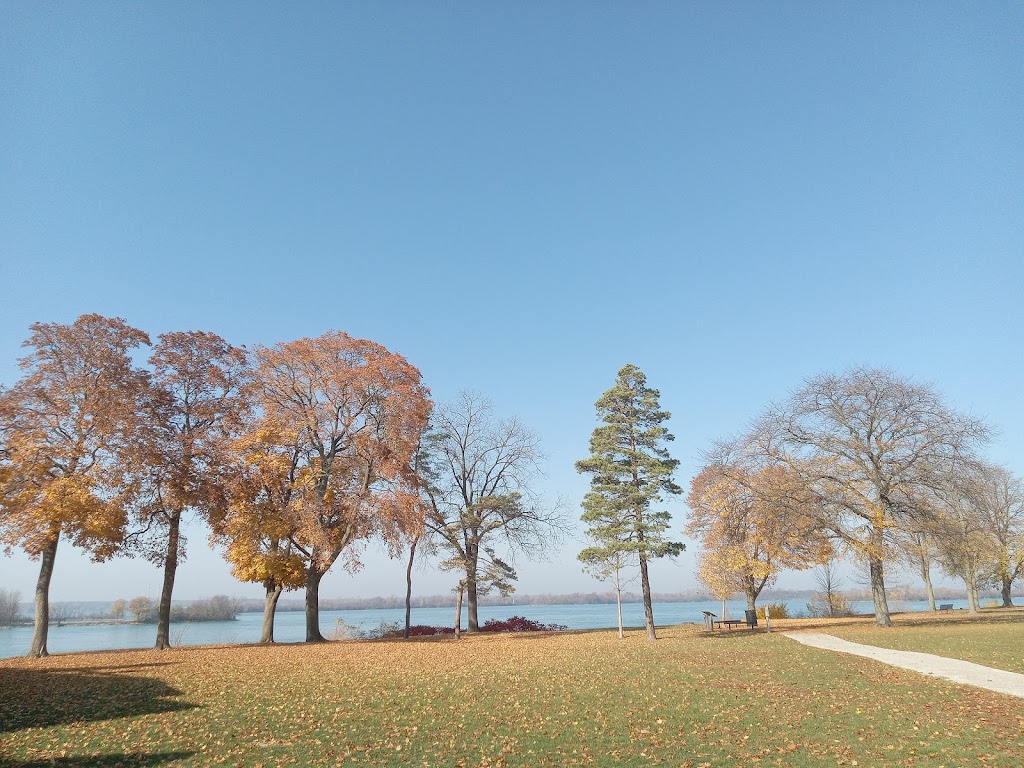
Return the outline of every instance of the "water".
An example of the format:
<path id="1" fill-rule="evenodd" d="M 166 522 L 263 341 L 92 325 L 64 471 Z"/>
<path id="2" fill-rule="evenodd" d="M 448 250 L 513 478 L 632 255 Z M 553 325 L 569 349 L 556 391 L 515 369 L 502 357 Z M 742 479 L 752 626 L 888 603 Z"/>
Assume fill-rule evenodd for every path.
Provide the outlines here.
<path id="1" fill-rule="evenodd" d="M 50 626 L 48 648 L 51 653 L 152 647 L 155 642 L 156 625 L 118 624 Z M 572 629 L 608 628 L 617 626 L 615 604 L 588 604 L 584 605 L 547 605 L 481 606 L 479 610 L 481 624 L 490 618 L 503 619 L 517 615 L 545 624 L 560 624 Z M 241 613 L 236 621 L 171 624 L 171 645 L 188 645 L 254 643 L 258 641 L 262 624 L 262 613 Z M 404 609 L 321 610 L 321 632 L 330 637 L 340 621 L 350 627 L 364 631 L 377 629 L 382 623 L 404 625 Z M 684 623 L 703 623 L 702 611 L 710 611 L 721 617 L 721 601 L 702 602 L 661 602 L 654 605 L 655 622 L 660 626 Z M 305 636 L 305 616 L 301 611 L 279 612 L 275 622 L 275 639 L 279 642 L 301 642 Z M 0 658 L 24 655 L 31 645 L 32 627 L 0 628 Z M 451 627 L 454 608 L 439 608 L 416 608 L 412 610 L 412 623 Z M 623 607 L 623 624 L 628 627 L 644 626 L 642 603 L 625 603 Z M 889 601 L 892 611 L 925 611 L 928 606 L 926 601 Z M 727 605 L 729 617 L 742 617 L 746 602 L 730 600 Z M 792 615 L 806 611 L 806 599 L 785 600 Z M 855 613 L 868 613 L 873 610 L 871 602 L 851 602 L 850 606 Z M 942 600 L 957 609 L 966 608 L 966 600 Z M 466 627 L 467 617 L 464 609 L 461 626 Z"/>

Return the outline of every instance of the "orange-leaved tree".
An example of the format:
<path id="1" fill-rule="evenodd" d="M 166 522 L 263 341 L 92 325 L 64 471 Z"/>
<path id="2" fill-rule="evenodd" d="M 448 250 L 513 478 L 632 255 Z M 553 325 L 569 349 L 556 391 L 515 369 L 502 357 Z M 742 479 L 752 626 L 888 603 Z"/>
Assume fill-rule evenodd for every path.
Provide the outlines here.
<path id="1" fill-rule="evenodd" d="M 113 554 L 123 537 L 126 518 L 124 469 L 128 445 L 137 429 L 139 399 L 148 387 L 146 374 L 133 365 L 129 351 L 150 341 L 147 335 L 121 320 L 88 313 L 70 324 L 35 323 L 24 346 L 31 351 L 20 361 L 25 376 L 0 394 L 0 433 L 2 440 L 0 463 L 0 536 L 8 550 L 16 545 L 42 562 L 35 592 L 35 626 L 29 656 L 47 656 L 49 588 L 59 541 L 63 535 L 101 560 Z"/>
<path id="2" fill-rule="evenodd" d="M 163 567 L 163 581 L 158 611 L 156 649 L 170 648 L 170 620 L 172 592 L 178 563 L 185 558 L 185 538 L 181 531 L 183 516 L 190 511 L 208 517 L 223 507 L 231 458 L 230 443 L 239 431 L 248 402 L 249 365 L 245 351 L 228 344 L 224 339 L 208 331 L 162 333 L 150 358 L 152 386 L 144 410 L 144 421 L 136 443 L 134 515 L 143 528 L 128 537 L 129 548 L 140 550 L 148 559 Z"/>
<path id="3" fill-rule="evenodd" d="M 811 501 L 796 478 L 783 467 L 771 466 L 755 470 L 746 469 L 736 464 L 712 461 L 692 481 L 687 503 L 692 512 L 685 533 L 700 540 L 705 551 L 710 571 L 731 573 L 746 597 L 748 609 L 754 610 L 756 600 L 765 586 L 774 582 L 780 572 L 787 569 L 802 570 L 831 559 L 833 552 L 828 538 L 806 508 Z"/>
<path id="4" fill-rule="evenodd" d="M 426 427 L 431 407 L 428 390 L 421 382 L 420 372 L 404 358 L 371 341 L 355 339 L 342 332 L 329 332 L 317 338 L 306 338 L 256 350 L 257 401 L 262 413 L 256 428 L 277 436 L 279 447 L 297 451 L 296 465 L 286 480 L 290 487 L 288 506 L 293 529 L 288 539 L 293 551 L 303 558 L 305 569 L 306 642 L 324 641 L 319 626 L 319 587 L 321 580 L 344 551 L 350 567 L 359 567 L 353 544 L 377 535 L 396 553 L 405 535 L 423 526 L 414 461 L 421 434 Z"/>

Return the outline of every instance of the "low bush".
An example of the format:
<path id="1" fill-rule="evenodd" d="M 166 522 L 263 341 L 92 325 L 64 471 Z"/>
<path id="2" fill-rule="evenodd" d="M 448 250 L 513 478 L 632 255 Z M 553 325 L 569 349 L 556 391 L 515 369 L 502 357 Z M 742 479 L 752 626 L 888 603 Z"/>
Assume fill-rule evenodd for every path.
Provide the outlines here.
<path id="1" fill-rule="evenodd" d="M 765 619 L 765 609 L 767 608 L 772 619 L 781 619 L 792 618 L 785 602 L 778 603 L 768 603 L 757 608 L 757 615 L 759 619 Z"/>
<path id="2" fill-rule="evenodd" d="M 480 632 L 528 632 L 561 631 L 568 629 L 566 625 L 550 624 L 544 624 L 519 616 L 512 616 L 505 620 L 489 619 L 480 628 Z M 446 626 L 442 627 L 426 625 L 414 625 L 409 628 L 410 637 L 454 634 L 454 628 Z M 381 625 L 388 630 L 378 633 L 370 633 L 369 637 L 380 637 L 388 639 L 403 638 L 403 630 L 396 625 L 387 626 Z"/>
<path id="3" fill-rule="evenodd" d="M 853 611 L 846 597 L 842 593 L 836 592 L 830 595 L 815 593 L 812 601 L 807 603 L 808 616 L 816 618 L 822 617 L 827 618 L 847 617 L 853 615 Z"/>
<path id="4" fill-rule="evenodd" d="M 437 635 L 454 634 L 454 628 L 450 627 L 438 627 L 426 625 L 414 625 L 409 627 L 409 636 L 424 636 Z M 403 631 L 400 630 L 396 633 L 400 636 L 403 636 Z"/>
<path id="5" fill-rule="evenodd" d="M 555 624 L 544 624 L 519 616 L 512 616 L 505 620 L 489 619 L 479 628 L 483 632 L 523 632 L 556 631 L 566 630 L 568 626 Z"/>
<path id="6" fill-rule="evenodd" d="M 365 634 L 354 626 L 349 624 L 342 618 L 336 618 L 334 627 L 327 636 L 327 639 L 333 641 L 341 641 L 365 639 Z"/>

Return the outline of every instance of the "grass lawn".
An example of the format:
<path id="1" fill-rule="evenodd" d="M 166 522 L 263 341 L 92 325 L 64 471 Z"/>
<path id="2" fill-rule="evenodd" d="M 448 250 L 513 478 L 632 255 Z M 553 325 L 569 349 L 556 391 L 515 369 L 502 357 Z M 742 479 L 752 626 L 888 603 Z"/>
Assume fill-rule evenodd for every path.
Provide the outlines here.
<path id="1" fill-rule="evenodd" d="M 859 658 L 807 648 L 779 635 L 737 631 L 707 635 L 688 625 L 661 631 L 661 640 L 649 644 L 637 630 L 619 642 L 614 632 L 474 636 L 464 639 L 337 643 L 317 646 L 229 647 L 66 655 L 40 660 L 0 661 L 0 764 L 8 768 L 35 766 L 164 766 L 392 765 L 431 766 L 658 765 L 699 767 L 739 764 L 798 766 L 1024 765 L 1024 707 L 1018 699 L 926 678 Z"/>
<path id="2" fill-rule="evenodd" d="M 893 649 L 924 652 L 959 659 L 1018 673 L 1024 673 L 1024 609 L 986 609 L 974 617 L 963 611 L 957 611 L 953 617 L 944 614 L 907 614 L 894 616 L 894 628 L 881 628 L 869 623 L 849 624 L 823 628 L 828 633 L 847 640 Z"/>

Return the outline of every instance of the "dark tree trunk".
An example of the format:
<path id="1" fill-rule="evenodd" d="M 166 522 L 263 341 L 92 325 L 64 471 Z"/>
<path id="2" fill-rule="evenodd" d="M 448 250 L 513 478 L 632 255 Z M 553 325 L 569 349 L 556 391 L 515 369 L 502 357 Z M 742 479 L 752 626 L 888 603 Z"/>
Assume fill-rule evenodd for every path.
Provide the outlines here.
<path id="1" fill-rule="evenodd" d="M 312 643 L 327 641 L 320 632 L 319 623 L 319 603 L 318 599 L 320 582 L 324 574 L 318 570 L 311 564 L 307 570 L 305 601 L 306 633 L 306 642 Z"/>
<path id="2" fill-rule="evenodd" d="M 456 639 L 461 639 L 461 613 L 462 609 L 464 584 L 460 583 L 457 589 L 457 593 L 454 626 L 454 631 Z"/>
<path id="3" fill-rule="evenodd" d="M 265 644 L 274 643 L 274 623 L 277 603 L 283 591 L 283 586 L 272 579 L 265 582 L 266 592 L 260 643 Z"/>
<path id="4" fill-rule="evenodd" d="M 756 581 L 752 575 L 747 575 L 744 580 L 744 594 L 746 598 L 747 606 L 747 610 L 756 610 L 756 600 L 760 591 Z"/>
<path id="5" fill-rule="evenodd" d="M 413 539 L 411 543 L 406 575 L 407 589 L 405 604 L 405 626 L 403 636 L 404 640 L 409 638 L 411 617 L 412 573 L 416 548 L 419 540 L 418 536 Z"/>
<path id="6" fill-rule="evenodd" d="M 32 657 L 43 657 L 48 656 L 47 643 L 49 620 L 49 610 L 48 593 L 54 565 L 59 538 L 59 532 L 44 549 L 41 554 L 41 565 L 35 593 L 35 618 L 34 631 L 31 646 L 27 656 Z"/>
<path id="7" fill-rule="evenodd" d="M 1013 607 L 1012 596 L 1011 597 L 1012 580 L 1004 575 L 1001 580 L 1001 591 L 1002 607 Z"/>
<path id="8" fill-rule="evenodd" d="M 886 627 L 891 626 L 892 622 L 889 611 L 884 583 L 884 576 L 883 563 L 880 553 L 881 547 L 869 554 L 869 573 L 875 612 L 875 621 L 878 626 Z"/>
<path id="9" fill-rule="evenodd" d="M 181 512 L 178 510 L 173 512 L 169 519 L 167 548 L 165 555 L 163 582 L 159 606 L 157 633 L 155 648 L 159 650 L 167 649 L 171 647 L 169 636 L 172 595 L 174 582 L 178 560 L 178 549 L 179 545 Z"/>
<path id="10" fill-rule="evenodd" d="M 478 599 L 476 575 L 475 570 L 471 574 L 467 574 L 466 585 L 467 619 L 467 632 L 475 632 L 479 631 L 478 610 Z"/>
<path id="11" fill-rule="evenodd" d="M 647 639 L 652 641 L 657 639 L 656 634 L 653 613 L 652 600 L 648 573 L 647 558 L 642 549 L 639 554 L 639 560 L 645 620 Z"/>
<path id="12" fill-rule="evenodd" d="M 618 635 L 620 639 L 624 638 L 621 602 L 621 570 L 617 567 L 615 571 L 615 582 L 616 600 L 618 624 Z"/>

